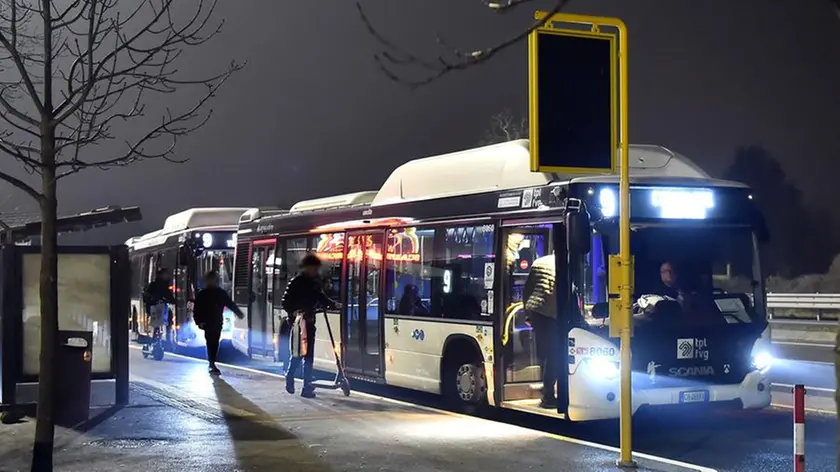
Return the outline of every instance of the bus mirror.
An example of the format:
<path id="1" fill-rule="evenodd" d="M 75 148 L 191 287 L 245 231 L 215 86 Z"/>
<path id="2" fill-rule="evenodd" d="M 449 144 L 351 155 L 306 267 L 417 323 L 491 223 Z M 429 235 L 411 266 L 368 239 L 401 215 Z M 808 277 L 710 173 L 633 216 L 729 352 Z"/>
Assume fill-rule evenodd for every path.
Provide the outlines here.
<path id="1" fill-rule="evenodd" d="M 579 211 L 567 213 L 566 221 L 567 227 L 567 235 L 569 247 L 571 253 L 581 255 L 589 253 L 591 249 L 591 238 L 592 232 L 589 215 L 585 208 L 581 207 Z"/>
<path id="2" fill-rule="evenodd" d="M 595 304 L 591 310 L 591 314 L 592 318 L 597 319 L 601 319 L 601 320 L 609 318 L 609 302 L 601 302 Z"/>

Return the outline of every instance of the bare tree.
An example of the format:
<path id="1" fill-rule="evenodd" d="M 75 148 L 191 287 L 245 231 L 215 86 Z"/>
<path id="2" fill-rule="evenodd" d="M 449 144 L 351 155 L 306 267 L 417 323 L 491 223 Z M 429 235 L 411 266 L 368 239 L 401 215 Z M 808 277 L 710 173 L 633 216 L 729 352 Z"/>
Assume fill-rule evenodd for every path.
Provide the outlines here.
<path id="1" fill-rule="evenodd" d="M 508 110 L 494 114 L 491 118 L 491 127 L 485 132 L 485 136 L 479 145 L 487 145 L 521 139 L 527 139 L 529 135 L 529 124 L 528 119 L 524 116 L 518 119 Z"/>
<path id="2" fill-rule="evenodd" d="M 55 343 L 58 329 L 57 256 L 57 184 L 60 179 L 89 168 L 108 169 L 146 160 L 185 161 L 174 153 L 178 139 L 205 124 L 211 113 L 204 106 L 242 65 L 232 62 L 209 76 L 193 77 L 175 67 L 187 47 L 202 45 L 219 32 L 223 22 L 213 22 L 215 0 L 178 0 L 177 11 L 174 0 L 137 0 L 128 3 L 117 0 L 0 0 L 0 153 L 8 157 L 0 172 L 0 178 L 26 193 L 38 203 L 43 224 L 40 274 L 41 354 L 37 422 L 33 452 L 32 471 L 52 470 Z M 151 96 L 170 95 L 186 90 L 193 101 L 180 111 L 164 106 L 158 111 L 146 111 Z M 10 161 L 16 161 L 32 178 L 8 172 Z M 171 105 L 173 99 L 166 97 L 162 101 Z"/>

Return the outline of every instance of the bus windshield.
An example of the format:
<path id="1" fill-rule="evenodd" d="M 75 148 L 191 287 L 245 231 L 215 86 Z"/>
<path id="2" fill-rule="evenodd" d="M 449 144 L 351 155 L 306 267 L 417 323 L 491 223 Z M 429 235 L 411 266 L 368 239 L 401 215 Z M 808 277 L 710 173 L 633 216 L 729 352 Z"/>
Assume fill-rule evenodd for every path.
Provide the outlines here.
<path id="1" fill-rule="evenodd" d="M 198 290 L 202 289 L 204 285 L 203 276 L 209 271 L 213 270 L 217 272 L 219 287 L 225 290 L 229 295 L 231 294 L 233 273 L 233 255 L 232 251 L 206 251 L 196 258 L 198 283 Z"/>
<path id="2" fill-rule="evenodd" d="M 747 227 L 687 227 L 652 225 L 635 227 L 631 234 L 631 252 L 634 257 L 634 300 L 638 303 L 641 298 L 654 297 L 679 302 L 681 312 L 708 312 L 709 307 L 717 306 L 716 312 L 725 312 L 723 299 L 729 298 L 732 303 L 752 304 L 763 297 L 763 291 L 756 246 L 752 230 Z M 618 230 L 613 226 L 594 232 L 592 251 L 585 262 L 584 287 L 585 300 L 590 304 L 606 302 L 607 280 L 607 255 L 618 253 Z M 756 303 L 756 315 L 763 315 L 763 307 Z"/>

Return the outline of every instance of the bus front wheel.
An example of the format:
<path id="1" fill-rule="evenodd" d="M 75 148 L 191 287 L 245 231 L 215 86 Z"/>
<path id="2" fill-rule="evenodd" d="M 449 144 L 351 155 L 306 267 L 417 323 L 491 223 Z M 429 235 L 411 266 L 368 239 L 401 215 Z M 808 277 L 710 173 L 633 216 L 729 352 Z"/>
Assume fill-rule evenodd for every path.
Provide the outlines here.
<path id="1" fill-rule="evenodd" d="M 480 405 L 486 397 L 486 379 L 483 369 L 472 363 L 468 363 L 460 366 L 456 374 L 457 390 L 459 399 L 465 403 L 471 405 Z"/>
<path id="2" fill-rule="evenodd" d="M 453 356 L 444 363 L 444 393 L 449 403 L 461 410 L 465 410 L 469 413 L 473 413 L 487 405 L 487 388 L 485 372 L 481 365 L 481 359 L 476 356 Z"/>

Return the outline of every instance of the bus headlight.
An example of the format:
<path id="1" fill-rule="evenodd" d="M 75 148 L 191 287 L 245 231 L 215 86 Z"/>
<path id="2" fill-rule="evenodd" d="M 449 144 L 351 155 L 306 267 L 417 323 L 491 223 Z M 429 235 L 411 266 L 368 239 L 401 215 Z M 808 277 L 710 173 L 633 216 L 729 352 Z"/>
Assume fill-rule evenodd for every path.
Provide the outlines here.
<path id="1" fill-rule="evenodd" d="M 768 351 L 760 350 L 753 353 L 752 358 L 752 363 L 754 367 L 763 373 L 767 371 L 772 365 L 774 360 L 772 355 Z"/>
<path id="2" fill-rule="evenodd" d="M 617 200 L 615 191 L 610 188 L 602 188 L 599 193 L 599 202 L 603 218 L 608 218 L 616 216 L 617 212 Z"/>
<path id="3" fill-rule="evenodd" d="M 613 361 L 604 358 L 594 357 L 586 360 L 588 371 L 592 376 L 610 380 L 617 378 L 620 372 L 619 363 L 614 361 Z"/>

